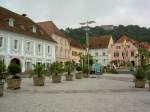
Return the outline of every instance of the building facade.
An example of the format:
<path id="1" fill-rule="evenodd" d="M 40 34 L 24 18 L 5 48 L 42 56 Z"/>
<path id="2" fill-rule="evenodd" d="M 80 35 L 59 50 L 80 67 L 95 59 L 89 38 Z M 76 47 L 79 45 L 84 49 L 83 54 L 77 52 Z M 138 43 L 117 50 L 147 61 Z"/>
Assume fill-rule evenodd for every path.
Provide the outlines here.
<path id="1" fill-rule="evenodd" d="M 111 61 L 112 60 L 111 57 L 112 59 L 111 54 L 111 48 L 113 44 L 113 41 L 112 36 L 106 35 L 107 36 L 103 36 L 91 37 L 90 40 L 90 47 L 89 52 L 91 56 L 92 56 L 95 61 L 103 65 L 103 66 L 107 66 Z"/>
<path id="2" fill-rule="evenodd" d="M 73 39 L 70 39 L 70 52 L 71 50 L 70 55 L 70 60 L 72 60 L 76 62 L 77 63 L 81 62 L 80 61 L 80 58 L 81 56 L 86 54 L 86 49 L 82 46 L 84 45 L 79 44 L 81 43 Z"/>
<path id="3" fill-rule="evenodd" d="M 37 24 L 44 29 L 49 35 L 50 36 L 57 42 L 56 49 L 56 60 L 59 62 L 64 62 L 70 60 L 70 39 L 67 37 L 66 37 L 64 33 L 59 30 L 55 24 L 51 21 L 44 21 L 46 22 L 41 22 Z"/>
<path id="4" fill-rule="evenodd" d="M 47 65 L 55 61 L 56 61 L 55 53 L 55 49 L 56 43 L 48 34 L 29 18 L 24 16 L 25 15 L 20 15 L 10 11 L 2 7 L 0 7 L 0 57 L 6 65 L 7 66 L 11 63 L 15 63 L 20 65 L 22 69 L 22 72 L 24 72 L 32 69 L 33 65 L 33 64 L 42 63 L 46 64 Z"/>
<path id="5" fill-rule="evenodd" d="M 128 62 L 132 62 L 133 65 L 137 64 L 136 63 L 136 56 L 138 53 L 138 48 L 135 46 L 139 44 L 134 44 L 137 43 L 137 42 L 124 35 L 124 36 L 121 37 L 112 47 L 112 52 L 113 50 L 112 55 L 112 60 L 114 61 L 118 61 L 122 62 L 120 61 Z"/>

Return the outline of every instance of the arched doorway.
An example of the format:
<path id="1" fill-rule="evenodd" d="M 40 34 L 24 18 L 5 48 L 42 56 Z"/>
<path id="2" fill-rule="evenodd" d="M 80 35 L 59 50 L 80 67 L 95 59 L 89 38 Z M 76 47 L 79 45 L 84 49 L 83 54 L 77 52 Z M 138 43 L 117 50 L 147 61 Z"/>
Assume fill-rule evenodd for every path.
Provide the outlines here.
<path id="1" fill-rule="evenodd" d="M 18 58 L 13 58 L 10 62 L 10 63 L 14 63 L 19 65 L 21 67 L 21 71 L 22 71 L 21 62 Z"/>
<path id="2" fill-rule="evenodd" d="M 13 58 L 10 62 L 10 63 L 14 63 L 20 65 L 21 67 L 21 63 L 19 59 L 15 58 Z"/>

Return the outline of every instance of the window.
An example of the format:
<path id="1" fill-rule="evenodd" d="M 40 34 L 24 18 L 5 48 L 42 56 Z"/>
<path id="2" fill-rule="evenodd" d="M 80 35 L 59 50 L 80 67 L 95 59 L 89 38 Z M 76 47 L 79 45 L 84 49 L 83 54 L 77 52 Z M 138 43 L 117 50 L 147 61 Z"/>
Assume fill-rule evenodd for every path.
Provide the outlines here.
<path id="1" fill-rule="evenodd" d="M 96 51 L 95 56 L 98 56 L 98 52 L 97 53 Z"/>
<path id="2" fill-rule="evenodd" d="M 123 60 L 126 56 L 127 58 L 127 52 L 124 52 L 123 50 L 122 54 Z"/>
<path id="3" fill-rule="evenodd" d="M 130 48 L 130 45 L 125 46 L 128 48 Z"/>
<path id="4" fill-rule="evenodd" d="M 8 22 L 9 26 L 14 27 L 14 25 L 15 19 L 13 18 L 9 18 L 9 24 Z"/>
<path id="5" fill-rule="evenodd" d="M 72 51 L 72 56 L 77 56 L 77 52 L 76 51 Z"/>
<path id="6" fill-rule="evenodd" d="M 126 56 L 127 58 L 128 56 L 128 51 L 125 52 Z"/>
<path id="7" fill-rule="evenodd" d="M 48 46 L 47 51 L 48 55 L 50 52 L 50 46 Z"/>
<path id="8" fill-rule="evenodd" d="M 116 46 L 116 49 L 120 49 L 122 47 L 120 46 Z"/>
<path id="9" fill-rule="evenodd" d="M 3 37 L 0 37 L 0 47 L 4 46 L 3 45 Z"/>
<path id="10" fill-rule="evenodd" d="M 42 45 L 38 44 L 38 53 L 42 52 L 41 51 L 41 46 Z"/>
<path id="11" fill-rule="evenodd" d="M 29 52 L 30 51 L 30 47 L 31 45 L 30 44 L 32 43 L 28 42 L 27 43 L 27 51 Z"/>
<path id="12" fill-rule="evenodd" d="M 14 49 L 18 49 L 18 40 L 14 40 Z"/>
<path id="13" fill-rule="evenodd" d="M 34 25 L 32 28 L 33 33 L 36 33 L 36 29 L 37 29 Z"/>
<path id="14" fill-rule="evenodd" d="M 105 54 L 107 53 L 103 52 L 103 56 L 107 55 Z"/>
<path id="15" fill-rule="evenodd" d="M 131 51 L 131 56 L 134 57 L 134 51 Z"/>
<path id="16" fill-rule="evenodd" d="M 106 59 L 104 59 L 103 62 L 104 64 L 106 61 Z"/>
<path id="17" fill-rule="evenodd" d="M 114 57 L 119 57 L 119 52 L 114 52 Z"/>
<path id="18" fill-rule="evenodd" d="M 24 25 L 20 25 L 21 29 L 25 30 L 23 29 L 25 29 Z"/>

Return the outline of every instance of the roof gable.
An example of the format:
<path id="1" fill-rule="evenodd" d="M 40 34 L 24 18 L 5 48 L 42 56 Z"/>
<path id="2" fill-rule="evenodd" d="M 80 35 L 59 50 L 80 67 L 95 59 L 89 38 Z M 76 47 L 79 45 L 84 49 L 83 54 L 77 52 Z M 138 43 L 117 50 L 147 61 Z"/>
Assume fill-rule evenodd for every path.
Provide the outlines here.
<path id="1" fill-rule="evenodd" d="M 41 27 L 51 36 L 53 35 L 51 34 L 55 34 L 64 38 L 68 39 L 68 38 L 64 33 L 60 31 L 58 27 L 51 21 L 46 21 L 42 22 L 36 23 Z"/>
<path id="2" fill-rule="evenodd" d="M 90 44 L 90 48 L 93 49 L 107 48 L 108 48 L 110 40 L 112 37 L 113 36 L 108 35 L 104 35 L 106 36 L 98 36 L 90 37 L 89 44 Z"/>
<path id="3" fill-rule="evenodd" d="M 55 42 L 47 33 L 34 22 L 29 18 L 18 14 L 2 7 L 0 7 L 0 29 L 3 30 L 11 31 L 12 32 L 26 35 L 37 38 L 46 40 L 50 41 Z M 12 27 L 13 26 L 9 26 L 8 22 L 10 18 L 12 18 L 16 21 L 14 21 L 14 26 Z M 37 28 L 35 29 L 38 31 L 34 32 L 32 30 L 32 28 L 33 26 Z"/>

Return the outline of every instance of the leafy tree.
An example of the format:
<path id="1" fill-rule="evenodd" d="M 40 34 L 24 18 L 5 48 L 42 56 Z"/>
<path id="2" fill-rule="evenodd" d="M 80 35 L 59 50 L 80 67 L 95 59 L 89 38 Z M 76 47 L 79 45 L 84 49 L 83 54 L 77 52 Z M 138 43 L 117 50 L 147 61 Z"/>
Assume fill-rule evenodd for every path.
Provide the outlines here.
<path id="1" fill-rule="evenodd" d="M 117 26 L 114 26 L 114 29 L 109 31 L 105 30 L 101 27 L 99 26 L 91 27 L 89 31 L 89 35 L 91 36 L 96 35 L 112 35 L 114 40 L 118 40 L 119 39 L 121 35 L 126 35 L 133 39 L 140 40 L 138 41 L 143 41 L 150 42 L 150 28 L 141 27 L 137 25 L 129 25 L 127 26 L 121 25 Z M 84 28 L 80 27 L 81 28 L 74 28 L 76 29 L 70 28 L 66 28 L 64 31 L 62 28 L 61 32 L 62 31 L 68 36 L 77 40 L 80 40 L 81 43 L 85 43 L 86 41 L 85 42 L 86 38 L 85 40 L 86 35 L 85 37 L 85 32 Z"/>

